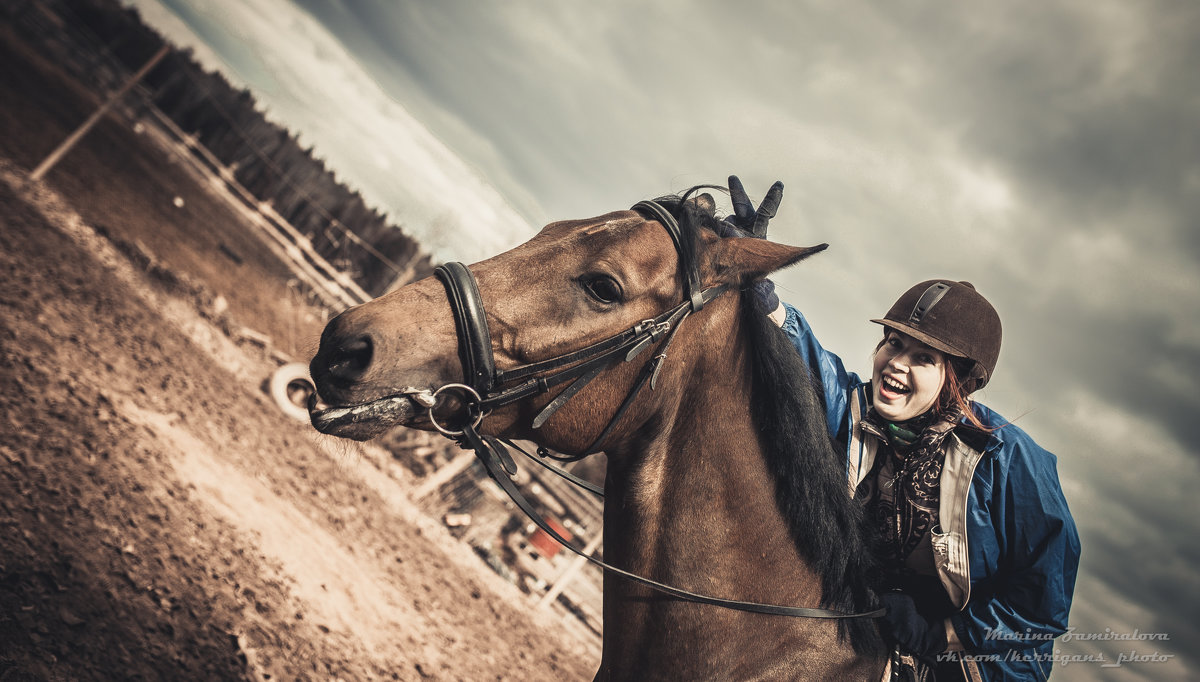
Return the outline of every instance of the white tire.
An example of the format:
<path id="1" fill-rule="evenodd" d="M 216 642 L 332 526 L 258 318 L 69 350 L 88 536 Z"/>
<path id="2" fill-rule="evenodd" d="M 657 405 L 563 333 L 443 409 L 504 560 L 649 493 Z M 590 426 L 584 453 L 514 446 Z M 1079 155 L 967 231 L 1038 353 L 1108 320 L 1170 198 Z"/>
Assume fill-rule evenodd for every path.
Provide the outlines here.
<path id="1" fill-rule="evenodd" d="M 304 423 L 311 423 L 307 407 L 308 397 L 315 393 L 315 386 L 310 377 L 307 365 L 296 361 L 282 366 L 272 374 L 269 384 L 268 391 L 273 401 L 287 416 Z"/>

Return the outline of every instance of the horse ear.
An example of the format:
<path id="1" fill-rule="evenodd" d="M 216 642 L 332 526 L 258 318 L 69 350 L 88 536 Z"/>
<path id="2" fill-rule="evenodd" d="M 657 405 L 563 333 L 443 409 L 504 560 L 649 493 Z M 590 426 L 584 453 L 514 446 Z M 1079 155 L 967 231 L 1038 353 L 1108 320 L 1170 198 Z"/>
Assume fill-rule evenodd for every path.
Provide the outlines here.
<path id="1" fill-rule="evenodd" d="M 709 253 L 718 283 L 742 286 L 754 280 L 764 277 L 777 270 L 787 267 L 828 248 L 828 244 L 821 244 L 810 247 L 797 247 L 781 244 L 758 238 L 728 238 L 720 240 L 710 248 Z"/>

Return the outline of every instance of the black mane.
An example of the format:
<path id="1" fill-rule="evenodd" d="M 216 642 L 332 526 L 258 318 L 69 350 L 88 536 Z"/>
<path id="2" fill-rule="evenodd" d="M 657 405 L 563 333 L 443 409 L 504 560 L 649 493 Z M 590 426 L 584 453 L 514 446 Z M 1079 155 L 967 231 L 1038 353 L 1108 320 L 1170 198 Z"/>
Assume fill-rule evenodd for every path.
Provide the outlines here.
<path id="1" fill-rule="evenodd" d="M 742 290 L 742 322 L 751 340 L 752 385 L 750 410 L 770 468 L 776 480 L 776 503 L 787 521 L 799 552 L 822 579 L 823 607 L 850 613 L 869 611 L 878 604 L 869 586 L 874 569 L 861 508 L 849 495 L 845 464 L 827 433 L 823 400 L 819 398 L 820 385 L 784 333 L 746 298 L 752 293 Z M 682 196 L 658 199 L 679 220 L 684 238 L 684 251 L 695 258 L 698 228 L 714 229 L 716 218 L 687 201 L 700 187 L 685 192 Z M 863 655 L 883 654 L 871 619 L 859 618 L 840 621 L 842 635 L 848 635 L 855 650 Z"/>

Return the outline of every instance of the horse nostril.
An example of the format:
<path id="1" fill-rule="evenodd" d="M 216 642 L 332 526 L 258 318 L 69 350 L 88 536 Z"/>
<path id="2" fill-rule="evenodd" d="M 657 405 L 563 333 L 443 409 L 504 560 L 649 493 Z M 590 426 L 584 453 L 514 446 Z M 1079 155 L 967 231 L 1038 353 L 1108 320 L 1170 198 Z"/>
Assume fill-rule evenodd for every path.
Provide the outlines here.
<path id="1" fill-rule="evenodd" d="M 328 367 L 329 373 L 334 379 L 346 382 L 358 380 L 365 372 L 371 361 L 373 352 L 373 344 L 368 336 L 360 336 L 341 345 L 336 349 L 330 358 Z"/>

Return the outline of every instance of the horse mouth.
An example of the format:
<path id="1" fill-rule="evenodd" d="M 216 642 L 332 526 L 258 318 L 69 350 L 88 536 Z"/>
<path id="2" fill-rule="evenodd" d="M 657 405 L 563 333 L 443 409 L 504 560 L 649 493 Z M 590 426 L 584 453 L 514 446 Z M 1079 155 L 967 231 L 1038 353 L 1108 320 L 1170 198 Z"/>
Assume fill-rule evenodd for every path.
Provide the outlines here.
<path id="1" fill-rule="evenodd" d="M 321 402 L 315 393 L 309 397 L 308 406 L 311 423 L 320 433 L 360 441 L 369 440 L 381 434 L 393 426 L 404 424 L 413 418 L 416 412 L 413 401 L 404 395 L 394 395 L 361 404 L 344 406 L 330 406 Z"/>

